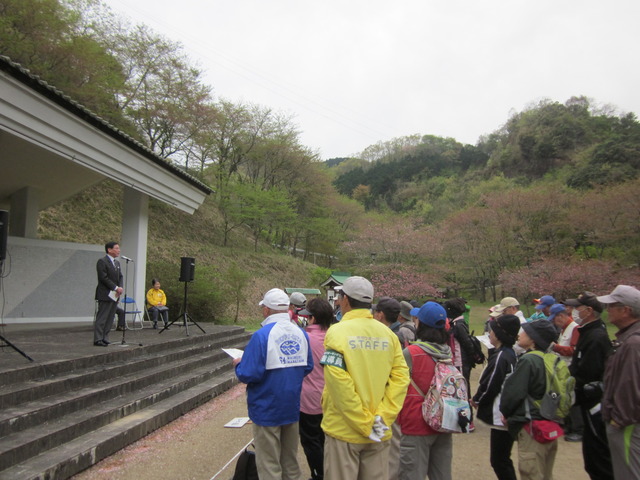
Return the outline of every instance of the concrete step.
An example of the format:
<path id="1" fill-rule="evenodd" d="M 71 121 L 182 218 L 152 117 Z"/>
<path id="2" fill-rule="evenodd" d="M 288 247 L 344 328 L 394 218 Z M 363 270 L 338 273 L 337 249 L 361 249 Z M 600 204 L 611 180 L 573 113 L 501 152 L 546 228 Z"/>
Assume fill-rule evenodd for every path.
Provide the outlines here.
<path id="1" fill-rule="evenodd" d="M 187 372 L 177 376 L 169 375 L 160 370 L 142 378 L 133 378 L 125 385 L 129 391 L 101 402 L 96 402 L 81 410 L 68 412 L 67 414 L 46 422 L 35 428 L 20 431 L 0 438 L 0 465 L 11 466 L 41 453 L 46 450 L 67 442 L 128 415 L 135 415 L 143 409 L 151 406 L 155 403 L 204 382 L 210 381 L 216 377 L 232 370 L 230 359 L 220 359 L 216 353 L 216 362 L 205 362 L 201 365 L 185 362 L 184 367 L 190 368 Z"/>
<path id="2" fill-rule="evenodd" d="M 36 426 L 70 412 L 88 408 L 92 405 L 163 380 L 182 373 L 187 368 L 192 369 L 197 367 L 196 362 L 206 363 L 229 358 L 221 350 L 222 346 L 235 347 L 245 345 L 249 335 L 243 334 L 192 348 L 171 349 L 164 352 L 157 352 L 128 363 L 119 362 L 115 365 L 106 365 L 97 370 L 93 368 L 64 377 L 47 380 L 53 385 L 47 385 L 47 390 L 52 394 L 33 400 L 26 400 L 4 409 L 0 413 L 0 438 L 25 429 Z M 24 393 L 24 397 L 30 396 L 21 389 L 18 393 Z"/>
<path id="3" fill-rule="evenodd" d="M 137 414 L 124 417 L 89 433 L 0 472 L 0 480 L 65 479 L 87 468 L 148 434 L 220 394 L 236 384 L 236 378 L 233 369 L 217 377 L 215 382 L 200 384 L 144 409 Z"/>
<path id="4" fill-rule="evenodd" d="M 64 360 L 57 360 L 20 365 L 4 370 L 0 370 L 0 386 L 7 387 L 11 385 L 31 381 L 38 383 L 54 376 L 60 376 L 88 368 L 102 366 L 106 363 L 113 363 L 119 361 L 127 361 L 138 356 L 143 356 L 150 353 L 164 351 L 169 343 L 176 348 L 193 346 L 200 343 L 206 343 L 214 339 L 220 339 L 245 334 L 243 327 L 228 327 L 222 330 L 218 329 L 215 333 L 201 334 L 197 336 L 183 337 L 177 339 L 163 338 L 160 334 L 157 338 L 164 342 L 146 344 L 142 347 L 134 347 L 141 338 L 129 335 L 126 339 L 131 348 L 119 348 L 120 337 L 111 336 L 114 344 L 104 351 L 98 350 L 96 346 L 91 348 L 91 354 Z M 51 335 L 60 335 L 60 332 L 55 332 Z M 22 358 L 15 354 L 13 358 Z"/>
<path id="5" fill-rule="evenodd" d="M 140 347 L 109 347 L 107 353 L 97 349 L 96 354 L 18 367 L 19 372 L 0 371 L 0 381 L 8 381 L 0 395 L 0 479 L 43 478 L 66 478 L 84 469 L 217 395 L 237 383 L 230 359 L 220 348 L 243 348 L 251 337 L 243 328 L 231 327 L 213 333 L 184 338 L 153 339 L 154 343 Z"/>
<path id="6" fill-rule="evenodd" d="M 95 384 L 97 379 L 105 381 L 124 375 L 156 366 L 160 364 L 174 362 L 210 349 L 216 349 L 236 343 L 244 344 L 250 336 L 242 331 L 220 337 L 213 335 L 204 338 L 192 345 L 183 341 L 178 341 L 164 344 L 164 349 L 157 349 L 158 345 L 154 345 L 127 350 L 125 356 L 118 352 L 96 355 L 103 362 L 97 366 L 93 360 L 86 359 L 82 362 L 74 360 L 68 361 L 66 366 L 58 366 L 59 373 L 37 381 L 32 380 L 10 385 L 4 385 L 0 397 L 0 435 L 4 435 L 2 418 L 6 416 L 5 411 L 17 406 L 23 407 L 27 402 L 31 402 L 64 392 L 67 392 Z"/>

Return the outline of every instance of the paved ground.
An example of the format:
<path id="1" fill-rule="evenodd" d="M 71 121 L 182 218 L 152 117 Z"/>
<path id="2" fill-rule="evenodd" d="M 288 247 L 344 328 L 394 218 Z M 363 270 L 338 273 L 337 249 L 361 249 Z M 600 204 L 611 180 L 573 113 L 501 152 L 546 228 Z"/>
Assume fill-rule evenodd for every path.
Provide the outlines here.
<path id="1" fill-rule="evenodd" d="M 74 480 L 210 480 L 218 473 L 217 479 L 228 480 L 232 478 L 235 461 L 226 469 L 220 471 L 252 438 L 250 424 L 238 429 L 223 428 L 224 424 L 235 417 L 246 416 L 246 405 L 243 385 L 238 385 L 231 390 L 108 458 L 75 477 Z M 489 427 L 477 423 L 475 433 L 454 436 L 453 478 L 481 480 L 495 478 L 489 464 Z M 570 443 L 559 440 L 559 450 L 553 475 L 557 478 L 569 478 L 573 480 L 589 480 L 583 469 L 581 443 Z M 306 479 L 309 473 L 301 448 L 298 455 Z M 477 381 L 480 372 L 475 370 L 471 381 Z M 515 445 L 512 456 L 517 458 L 517 445 Z"/>

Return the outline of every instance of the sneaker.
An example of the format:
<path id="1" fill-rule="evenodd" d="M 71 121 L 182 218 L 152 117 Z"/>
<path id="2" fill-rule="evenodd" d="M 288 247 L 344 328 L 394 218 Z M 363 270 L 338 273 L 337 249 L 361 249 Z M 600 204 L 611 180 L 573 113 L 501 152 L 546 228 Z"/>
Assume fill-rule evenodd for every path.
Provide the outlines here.
<path id="1" fill-rule="evenodd" d="M 564 436 L 565 441 L 570 442 L 581 442 L 583 437 L 580 434 L 576 433 L 569 433 Z"/>
<path id="2" fill-rule="evenodd" d="M 153 325 L 153 329 L 157 329 L 157 323 L 154 323 Z"/>
<path id="3" fill-rule="evenodd" d="M 470 422 L 469 426 L 468 427 L 468 432 L 471 433 L 475 431 L 475 426 L 473 422 Z"/>

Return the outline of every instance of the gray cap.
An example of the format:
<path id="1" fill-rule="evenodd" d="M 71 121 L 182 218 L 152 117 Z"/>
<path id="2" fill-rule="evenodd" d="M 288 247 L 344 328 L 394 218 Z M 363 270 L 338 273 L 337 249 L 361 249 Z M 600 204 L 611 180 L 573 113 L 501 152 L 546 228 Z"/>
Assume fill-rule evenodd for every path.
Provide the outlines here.
<path id="1" fill-rule="evenodd" d="M 353 276 L 348 278 L 347 278 L 342 286 L 342 292 L 355 300 L 367 303 L 371 303 L 374 296 L 374 291 L 373 286 L 370 281 L 363 277 L 359 276 Z"/>
<path id="2" fill-rule="evenodd" d="M 289 300 L 290 298 L 290 303 L 297 307 L 303 307 L 306 303 L 307 300 L 305 295 L 300 292 L 294 292 L 290 295 Z"/>
<path id="3" fill-rule="evenodd" d="M 553 324 L 546 320 L 538 320 L 522 324 L 520 325 L 524 331 L 534 342 L 537 347 L 542 351 L 546 351 L 551 343 L 557 340 L 558 336 L 558 332 Z"/>
<path id="4" fill-rule="evenodd" d="M 406 301 L 403 301 L 399 303 L 401 307 L 400 316 L 409 321 L 411 321 L 411 315 L 410 313 L 413 308 L 413 307 L 410 303 Z"/>
<path id="5" fill-rule="evenodd" d="M 605 304 L 618 303 L 628 306 L 640 309 L 640 291 L 634 287 L 626 285 L 619 285 L 608 295 L 596 297 L 598 301 Z"/>

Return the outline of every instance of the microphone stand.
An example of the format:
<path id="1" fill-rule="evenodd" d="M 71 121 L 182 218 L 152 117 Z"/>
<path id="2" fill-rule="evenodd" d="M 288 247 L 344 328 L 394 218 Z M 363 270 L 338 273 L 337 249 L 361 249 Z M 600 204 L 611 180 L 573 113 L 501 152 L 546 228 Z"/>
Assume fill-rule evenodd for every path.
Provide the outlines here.
<path id="1" fill-rule="evenodd" d="M 124 320 L 124 325 L 122 331 L 122 337 L 121 346 L 128 346 L 125 340 L 125 336 L 127 329 L 126 316 L 127 308 L 127 304 L 128 276 L 128 270 L 130 259 L 125 258 L 126 264 L 125 271 L 125 275 L 124 298 L 124 302 L 122 302 L 124 305 L 124 309 L 123 307 L 124 312 L 123 316 Z"/>

